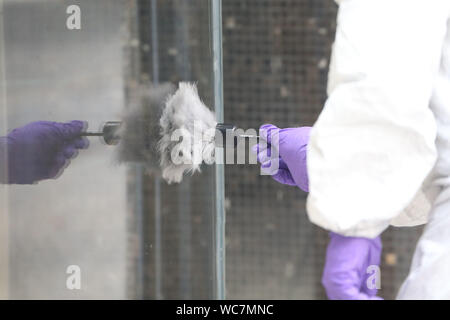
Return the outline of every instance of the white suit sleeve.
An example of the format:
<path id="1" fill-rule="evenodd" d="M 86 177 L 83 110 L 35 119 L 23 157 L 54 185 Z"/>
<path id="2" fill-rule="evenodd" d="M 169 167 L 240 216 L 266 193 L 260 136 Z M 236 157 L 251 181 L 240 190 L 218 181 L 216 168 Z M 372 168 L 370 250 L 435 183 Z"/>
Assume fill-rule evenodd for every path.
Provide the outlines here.
<path id="1" fill-rule="evenodd" d="M 429 105 L 435 79 L 438 73 L 442 47 L 447 29 L 450 1 L 444 0 L 341 0 L 338 16 L 338 23 L 329 76 L 328 99 L 318 120 L 312 129 L 308 152 L 308 170 L 310 189 L 307 204 L 308 215 L 312 222 L 326 229 L 349 236 L 374 237 L 381 233 L 400 212 L 407 207 L 418 191 L 436 161 L 435 139 L 436 135 L 436 124 Z"/>

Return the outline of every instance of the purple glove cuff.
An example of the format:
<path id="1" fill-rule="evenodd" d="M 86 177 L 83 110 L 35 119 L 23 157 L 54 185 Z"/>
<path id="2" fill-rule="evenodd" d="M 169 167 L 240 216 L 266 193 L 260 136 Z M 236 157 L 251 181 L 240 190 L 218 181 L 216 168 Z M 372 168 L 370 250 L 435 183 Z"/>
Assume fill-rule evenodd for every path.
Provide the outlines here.
<path id="1" fill-rule="evenodd" d="M 330 241 L 328 245 L 325 265 L 322 279 L 322 283 L 326 290 L 327 296 L 331 299 L 382 299 L 376 296 L 377 292 L 376 281 L 380 274 L 375 274 L 379 269 L 382 247 L 380 236 L 374 239 L 351 237 L 347 237 L 331 232 L 330 235 Z"/>

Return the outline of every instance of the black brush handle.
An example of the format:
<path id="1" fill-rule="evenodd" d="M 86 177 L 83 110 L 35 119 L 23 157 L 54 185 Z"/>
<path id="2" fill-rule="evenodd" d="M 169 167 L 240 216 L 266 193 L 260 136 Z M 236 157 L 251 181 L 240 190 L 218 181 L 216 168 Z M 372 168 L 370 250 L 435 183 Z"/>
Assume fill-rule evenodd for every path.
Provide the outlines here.
<path id="1" fill-rule="evenodd" d="M 103 137 L 104 142 L 108 145 L 116 145 L 120 142 L 121 138 L 119 134 L 119 130 L 122 125 L 122 121 L 108 121 L 103 125 L 102 130 L 101 132 L 83 132 L 79 135 L 82 136 L 96 136 Z"/>
<path id="2" fill-rule="evenodd" d="M 215 145 L 222 148 L 229 146 L 236 147 L 238 142 L 238 138 L 244 139 L 249 138 L 259 139 L 259 135 L 241 135 L 243 134 L 236 135 L 234 134 L 237 129 L 237 126 L 230 124 L 222 123 L 218 123 L 216 126 Z M 231 132 L 233 139 L 233 141 L 227 141 L 227 132 Z"/>
<path id="3" fill-rule="evenodd" d="M 84 136 L 102 136 L 105 134 L 102 132 L 83 132 L 79 135 Z"/>

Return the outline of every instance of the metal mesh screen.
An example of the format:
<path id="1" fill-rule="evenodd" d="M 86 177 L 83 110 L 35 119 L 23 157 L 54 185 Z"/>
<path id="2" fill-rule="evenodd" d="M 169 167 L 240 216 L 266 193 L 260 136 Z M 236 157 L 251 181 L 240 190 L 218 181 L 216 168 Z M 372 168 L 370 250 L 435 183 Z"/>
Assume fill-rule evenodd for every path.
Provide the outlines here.
<path id="1" fill-rule="evenodd" d="M 264 123 L 272 123 L 280 127 L 313 125 L 326 100 L 326 87 L 329 58 L 335 33 L 337 5 L 331 0 L 265 0 L 253 1 L 227 0 L 223 3 L 225 117 L 227 122 L 234 123 L 243 128 L 257 128 Z M 320 283 L 328 234 L 308 221 L 305 210 L 306 195 L 296 188 L 283 186 L 266 177 L 261 177 L 257 167 L 235 166 L 226 167 L 227 236 L 227 298 L 246 298 L 279 299 L 326 298 Z M 382 287 L 380 294 L 387 299 L 394 298 L 401 283 L 407 274 L 415 244 L 422 228 L 397 229 L 390 229 L 383 234 Z"/>
<path id="2" fill-rule="evenodd" d="M 325 101 L 328 58 L 334 34 L 336 9 L 331 1 L 240 1 L 226 0 L 223 7 L 224 39 L 224 81 L 226 121 L 234 123 L 243 128 L 257 128 L 264 123 L 273 123 L 280 127 L 312 125 Z M 227 166 L 226 171 L 227 227 L 227 286 L 229 298 L 262 298 L 266 299 L 313 298 L 323 297 L 320 279 L 327 234 L 307 221 L 305 209 L 306 194 L 295 188 L 282 186 L 268 177 L 260 177 L 258 166 Z"/>

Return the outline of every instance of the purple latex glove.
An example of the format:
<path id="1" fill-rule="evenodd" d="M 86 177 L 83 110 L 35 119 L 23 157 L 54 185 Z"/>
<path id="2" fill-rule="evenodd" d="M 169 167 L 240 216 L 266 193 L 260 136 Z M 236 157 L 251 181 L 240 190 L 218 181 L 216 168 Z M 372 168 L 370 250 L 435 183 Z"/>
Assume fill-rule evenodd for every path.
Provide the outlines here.
<path id="1" fill-rule="evenodd" d="M 22 127 L 15 129 L 5 137 L 0 137 L 0 144 L 1 152 L 6 154 L 8 180 L 0 182 L 15 184 L 31 184 L 41 180 L 55 178 L 61 174 L 64 169 L 77 154 L 78 149 L 83 149 L 88 147 L 88 140 L 79 136 L 86 126 L 84 122 L 80 121 L 72 121 L 68 123 L 62 123 L 43 121 L 39 121 L 30 123 Z"/>
<path id="2" fill-rule="evenodd" d="M 374 271 L 367 268 L 370 266 L 379 266 L 381 257 L 382 245 L 380 237 L 373 239 L 350 237 L 345 237 L 335 233 L 330 233 L 330 240 L 327 250 L 325 267 L 322 279 L 322 283 L 326 290 L 327 295 L 329 299 L 348 300 L 381 300 L 382 298 L 376 296 L 377 292 L 374 281 L 369 281 L 374 289 L 370 289 L 367 283 L 368 278 L 375 279 Z"/>
<path id="3" fill-rule="evenodd" d="M 275 126 L 267 123 L 260 128 L 260 142 L 257 146 L 256 150 L 258 154 L 258 159 L 261 163 L 262 170 L 267 170 L 266 172 L 270 174 L 274 180 L 286 185 L 297 186 L 304 191 L 308 193 L 308 181 L 306 161 L 307 159 L 307 148 L 311 127 L 306 127 L 279 129 Z M 272 157 L 271 149 L 276 150 L 272 148 L 278 149 L 278 157 Z M 278 168 L 274 172 L 270 172 L 271 168 Z M 278 144 L 274 143 L 277 139 L 278 136 Z M 277 166 L 274 162 L 279 162 Z"/>

